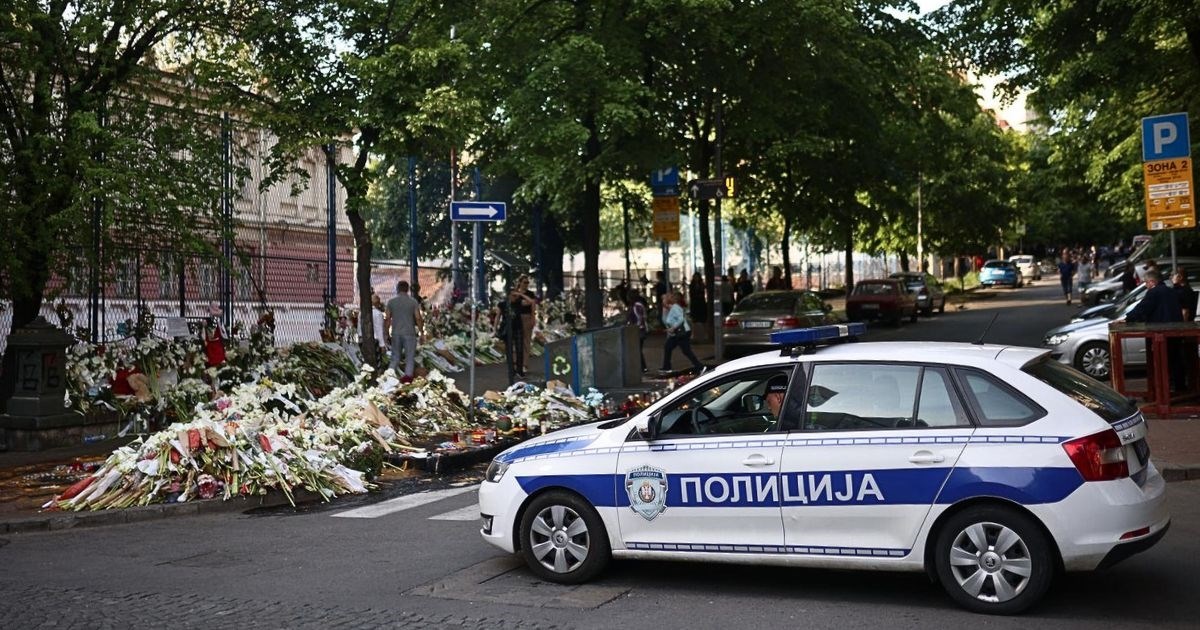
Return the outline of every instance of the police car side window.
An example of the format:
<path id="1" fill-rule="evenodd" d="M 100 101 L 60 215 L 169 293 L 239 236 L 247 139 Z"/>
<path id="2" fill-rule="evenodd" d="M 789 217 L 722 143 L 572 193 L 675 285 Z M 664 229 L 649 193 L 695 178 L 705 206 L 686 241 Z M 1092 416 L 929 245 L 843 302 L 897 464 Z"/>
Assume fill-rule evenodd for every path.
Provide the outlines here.
<path id="1" fill-rule="evenodd" d="M 810 430 L 843 430 L 917 427 L 916 411 L 917 391 L 922 368 L 918 366 L 889 364 L 857 364 L 819 363 L 814 365 L 807 397 L 804 428 Z"/>
<path id="2" fill-rule="evenodd" d="M 782 407 L 783 397 L 777 393 L 772 395 L 771 391 L 788 387 L 791 370 L 772 369 L 740 373 L 703 387 L 682 398 L 674 405 L 662 413 L 659 434 L 665 436 L 708 435 L 762 433 L 775 430 L 783 413 Z"/>
<path id="3" fill-rule="evenodd" d="M 922 373 L 916 427 L 943 427 L 970 426 L 970 421 L 962 407 L 958 402 L 945 371 L 937 368 L 924 367 Z"/>
<path id="4" fill-rule="evenodd" d="M 958 369 L 957 374 L 967 392 L 980 425 L 985 426 L 1010 426 L 1027 424 L 1045 415 L 1045 411 L 1034 403 L 1002 383 L 992 376 L 976 370 Z"/>

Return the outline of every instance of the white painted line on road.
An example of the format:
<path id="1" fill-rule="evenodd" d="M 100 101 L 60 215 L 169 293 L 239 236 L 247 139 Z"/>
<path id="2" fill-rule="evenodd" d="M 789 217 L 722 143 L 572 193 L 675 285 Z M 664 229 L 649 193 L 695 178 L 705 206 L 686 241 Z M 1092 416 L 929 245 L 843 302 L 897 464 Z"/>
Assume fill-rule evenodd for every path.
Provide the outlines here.
<path id="1" fill-rule="evenodd" d="M 460 509 L 437 515 L 429 518 L 429 520 L 458 521 L 476 521 L 480 519 L 480 513 L 478 505 L 473 504 Z"/>
<path id="2" fill-rule="evenodd" d="M 447 498 L 477 490 L 476 484 L 468 486 L 435 491 L 416 493 L 399 497 L 371 505 L 334 514 L 333 517 L 348 518 L 376 518 L 393 513 L 417 507 Z"/>

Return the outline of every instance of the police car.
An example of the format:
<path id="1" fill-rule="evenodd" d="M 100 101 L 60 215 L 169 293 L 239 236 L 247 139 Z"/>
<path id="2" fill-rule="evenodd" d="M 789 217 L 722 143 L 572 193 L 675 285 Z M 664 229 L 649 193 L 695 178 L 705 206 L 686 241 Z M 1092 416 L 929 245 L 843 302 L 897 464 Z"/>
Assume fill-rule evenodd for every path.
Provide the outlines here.
<path id="1" fill-rule="evenodd" d="M 612 557 L 691 560 L 877 570 L 926 571 L 958 604 L 977 612 L 1011 615 L 1038 601 L 1057 572 L 1102 569 L 1155 544 L 1169 527 L 1162 477 L 1150 460 L 1144 419 L 1136 407 L 1113 390 L 1050 358 L 1045 350 L 1005 346 L 917 342 L 817 344 L 863 333 L 861 324 L 782 331 L 774 335 L 782 350 L 734 360 L 700 377 L 631 418 L 579 426 L 529 440 L 496 456 L 479 491 L 483 538 L 507 552 L 521 554 L 535 574 L 554 583 L 578 583 L 596 576 Z"/>

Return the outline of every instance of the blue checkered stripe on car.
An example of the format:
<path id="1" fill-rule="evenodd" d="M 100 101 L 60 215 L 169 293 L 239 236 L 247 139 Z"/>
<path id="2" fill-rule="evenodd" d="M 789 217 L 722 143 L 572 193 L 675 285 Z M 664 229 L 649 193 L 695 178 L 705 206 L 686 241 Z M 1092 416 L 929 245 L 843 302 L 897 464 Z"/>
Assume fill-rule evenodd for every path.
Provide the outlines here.
<path id="1" fill-rule="evenodd" d="M 1068 440 L 1070 436 L 1030 436 L 1026 435 L 956 436 L 934 435 L 924 436 L 870 437 L 844 438 L 784 438 L 774 439 L 712 440 L 700 441 L 693 439 L 667 443 L 641 444 L 626 444 L 609 447 L 587 448 L 599 435 L 593 435 L 582 438 L 568 438 L 517 449 L 500 457 L 501 461 L 512 464 L 519 461 L 608 454 L 622 452 L 659 452 L 713 450 L 779 447 L 811 447 L 964 444 L 1058 444 Z"/>
<path id="2" fill-rule="evenodd" d="M 896 558 L 907 556 L 912 550 L 906 549 L 841 547 L 786 545 L 707 544 L 703 543 L 678 543 L 632 542 L 626 544 L 627 549 L 639 551 L 665 551 L 688 552 L 770 554 L 816 555 L 823 556 L 885 557 Z"/>

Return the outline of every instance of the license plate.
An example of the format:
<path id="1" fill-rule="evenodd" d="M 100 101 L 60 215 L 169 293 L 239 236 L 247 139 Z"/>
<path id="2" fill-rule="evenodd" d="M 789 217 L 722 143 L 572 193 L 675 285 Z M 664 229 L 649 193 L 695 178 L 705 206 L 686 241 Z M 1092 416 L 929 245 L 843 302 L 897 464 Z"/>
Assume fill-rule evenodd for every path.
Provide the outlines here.
<path id="1" fill-rule="evenodd" d="M 865 303 L 860 306 L 864 310 L 877 310 L 880 306 L 877 304 L 869 303 Z"/>
<path id="2" fill-rule="evenodd" d="M 774 324 L 769 321 L 747 321 L 743 323 L 743 327 L 749 329 L 754 329 L 769 328 Z"/>

